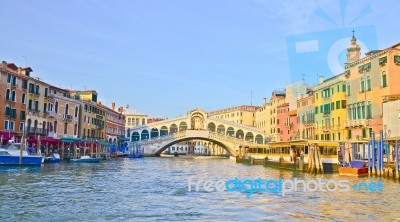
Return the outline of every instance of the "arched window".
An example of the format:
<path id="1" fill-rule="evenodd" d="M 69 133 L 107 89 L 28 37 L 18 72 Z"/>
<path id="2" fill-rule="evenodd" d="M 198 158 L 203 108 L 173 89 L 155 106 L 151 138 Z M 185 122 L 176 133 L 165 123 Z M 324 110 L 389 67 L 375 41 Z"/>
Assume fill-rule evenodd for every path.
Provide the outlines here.
<path id="1" fill-rule="evenodd" d="M 127 125 L 131 125 L 131 118 L 128 118 L 128 122 Z"/>
<path id="2" fill-rule="evenodd" d="M 23 93 L 21 99 L 22 104 L 25 104 L 26 100 L 26 95 L 27 94 Z"/>
<path id="3" fill-rule="evenodd" d="M 55 113 L 58 113 L 58 101 L 56 101 L 55 106 Z"/>
<path id="4" fill-rule="evenodd" d="M 54 132 L 57 133 L 57 121 L 54 121 Z"/>
<path id="5" fill-rule="evenodd" d="M 75 116 L 77 119 L 78 115 L 78 109 L 79 111 L 78 106 L 76 106 L 75 109 Z M 75 133 L 74 135 L 76 135 Z"/>
<path id="6" fill-rule="evenodd" d="M 15 102 L 16 100 L 16 93 L 17 92 L 13 91 L 12 92 L 11 100 Z"/>
<path id="7" fill-rule="evenodd" d="M 67 103 L 65 106 L 65 114 L 68 115 L 69 105 Z"/>

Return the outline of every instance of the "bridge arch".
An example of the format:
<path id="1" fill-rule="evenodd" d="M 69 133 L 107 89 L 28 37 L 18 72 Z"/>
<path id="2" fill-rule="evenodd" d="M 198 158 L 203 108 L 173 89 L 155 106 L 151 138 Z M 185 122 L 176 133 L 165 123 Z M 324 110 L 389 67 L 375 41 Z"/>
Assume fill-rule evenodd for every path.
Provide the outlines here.
<path id="1" fill-rule="evenodd" d="M 218 125 L 217 129 L 217 133 L 220 134 L 224 134 L 225 136 L 225 126 L 221 124 L 219 125 Z"/>
<path id="2" fill-rule="evenodd" d="M 168 130 L 167 126 L 162 126 L 160 129 L 160 136 L 168 135 Z"/>
<path id="3" fill-rule="evenodd" d="M 169 147 L 175 144 L 186 141 L 193 140 L 200 140 L 215 143 L 213 144 L 217 144 L 227 151 L 227 152 L 229 155 L 233 155 L 235 152 L 236 151 L 232 149 L 222 142 L 218 141 L 214 139 L 201 137 L 186 137 L 188 138 L 183 138 L 175 140 L 167 144 L 162 147 L 157 151 L 153 154 L 156 156 L 158 156 L 165 150 Z M 203 144 L 207 144 L 205 143 L 203 142 Z"/>
<path id="4" fill-rule="evenodd" d="M 253 142 L 254 140 L 254 136 L 252 132 L 247 132 L 245 136 L 245 140 L 248 141 Z"/>
<path id="5" fill-rule="evenodd" d="M 236 138 L 243 139 L 244 139 L 244 134 L 243 130 L 240 129 L 236 131 Z"/>
<path id="6" fill-rule="evenodd" d="M 235 131 L 233 127 L 228 127 L 226 133 L 226 135 L 233 137 L 235 136 Z"/>
<path id="7" fill-rule="evenodd" d="M 257 134 L 255 138 L 255 142 L 258 144 L 263 144 L 263 139 L 262 135 L 258 134 Z"/>
<path id="8" fill-rule="evenodd" d="M 131 141 L 139 141 L 140 139 L 140 137 L 139 132 L 133 132 L 131 137 Z"/>
<path id="9" fill-rule="evenodd" d="M 211 132 L 215 132 L 216 131 L 216 127 L 214 123 L 212 122 L 211 121 L 208 125 L 208 130 L 213 131 Z"/>
<path id="10" fill-rule="evenodd" d="M 140 136 L 141 140 L 145 140 L 149 139 L 149 134 L 148 129 L 147 131 L 146 129 L 142 131 L 141 134 L 141 138 Z"/>
<path id="11" fill-rule="evenodd" d="M 183 121 L 181 123 L 180 121 L 179 127 L 179 131 L 183 131 L 187 129 L 187 123 Z"/>
<path id="12" fill-rule="evenodd" d="M 151 129 L 150 138 L 154 138 L 159 136 L 159 130 L 157 128 L 153 128 Z"/>
<path id="13" fill-rule="evenodd" d="M 170 131 L 169 129 L 170 132 L 171 133 L 169 134 L 178 132 L 178 128 L 176 124 L 175 123 L 170 125 Z"/>

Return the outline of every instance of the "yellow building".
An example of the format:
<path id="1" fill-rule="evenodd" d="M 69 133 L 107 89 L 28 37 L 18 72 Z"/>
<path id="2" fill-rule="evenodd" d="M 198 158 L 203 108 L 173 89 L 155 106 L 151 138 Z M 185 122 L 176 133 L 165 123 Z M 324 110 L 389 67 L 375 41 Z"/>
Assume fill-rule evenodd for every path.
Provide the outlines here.
<path id="1" fill-rule="evenodd" d="M 26 124 L 26 128 L 27 136 L 35 136 L 39 135 L 46 136 L 48 133 L 48 121 L 46 113 L 48 101 L 49 89 L 49 84 L 44 82 L 38 77 L 29 77 L 28 82 L 27 110 Z"/>
<path id="2" fill-rule="evenodd" d="M 338 75 L 322 81 L 315 88 L 315 121 L 316 133 L 315 138 L 316 140 L 337 141 L 343 141 L 345 138 L 345 128 L 344 124 L 347 119 L 346 104 L 346 82 L 345 73 L 343 73 Z"/>
<path id="3" fill-rule="evenodd" d="M 266 98 L 263 99 L 263 104 L 260 109 L 257 110 L 255 114 L 255 127 L 263 131 L 265 135 L 270 133 L 271 124 L 270 121 L 271 110 L 271 106 L 269 102 L 268 104 Z"/>
<path id="4" fill-rule="evenodd" d="M 49 89 L 48 101 L 48 105 L 46 113 L 49 124 L 49 136 L 55 138 L 78 138 L 79 123 L 80 101 L 69 95 L 69 90 L 59 88 L 54 86 L 50 86 Z"/>
<path id="5" fill-rule="evenodd" d="M 101 103 L 97 101 L 97 92 L 94 90 L 89 90 L 85 91 L 71 91 L 71 96 L 79 97 L 81 101 L 81 110 L 79 132 L 79 137 L 86 139 L 90 139 L 104 141 L 105 139 L 105 117 L 106 113 L 105 109 L 100 106 Z"/>
<path id="6" fill-rule="evenodd" d="M 258 109 L 260 109 L 260 107 L 256 106 L 251 106 L 241 105 L 243 106 L 238 106 L 224 109 L 211 112 L 208 113 L 208 116 L 211 117 L 219 118 L 232 122 L 249 126 L 255 127 L 255 114 Z"/>
<path id="7" fill-rule="evenodd" d="M 271 135 L 271 141 L 278 141 L 280 134 L 278 131 L 278 120 L 277 122 L 278 106 L 279 106 L 285 103 L 285 95 L 286 95 L 284 90 L 277 90 L 273 91 L 270 102 L 270 120 L 269 118 L 270 124 L 270 129 L 268 133 L 266 133 Z"/>

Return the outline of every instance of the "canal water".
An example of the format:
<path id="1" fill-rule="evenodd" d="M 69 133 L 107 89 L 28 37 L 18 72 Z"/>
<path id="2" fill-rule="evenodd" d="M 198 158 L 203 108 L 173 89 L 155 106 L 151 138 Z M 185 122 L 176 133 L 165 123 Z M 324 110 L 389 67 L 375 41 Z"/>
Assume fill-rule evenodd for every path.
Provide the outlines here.
<path id="1" fill-rule="evenodd" d="M 198 221 L 252 221 L 275 220 L 321 220 L 354 221 L 362 220 L 387 221 L 400 220 L 400 184 L 392 180 L 380 180 L 376 178 L 349 179 L 348 177 L 341 177 L 336 174 L 318 176 L 257 166 L 238 164 L 229 159 L 198 157 L 177 157 L 169 158 L 124 159 L 105 161 L 99 164 L 50 164 L 39 167 L 0 167 L 0 221 Z M 197 193 L 195 185 L 191 186 L 192 191 L 188 191 L 188 177 L 195 183 L 202 179 L 212 181 L 237 179 L 277 179 L 290 180 L 296 178 L 310 181 L 321 177 L 322 181 L 348 179 L 350 184 L 379 182 L 383 183 L 383 192 L 350 189 L 346 192 L 304 192 L 300 191 L 288 193 L 283 197 L 281 193 L 265 192 L 260 191 L 250 195 L 245 192 L 231 192 L 214 190 L 210 192 L 204 190 L 201 182 Z"/>

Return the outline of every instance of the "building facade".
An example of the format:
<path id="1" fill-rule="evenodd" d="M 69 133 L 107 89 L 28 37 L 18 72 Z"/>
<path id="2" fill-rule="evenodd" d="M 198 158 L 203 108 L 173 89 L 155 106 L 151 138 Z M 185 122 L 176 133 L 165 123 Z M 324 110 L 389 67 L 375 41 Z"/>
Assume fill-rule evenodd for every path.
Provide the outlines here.
<path id="1" fill-rule="evenodd" d="M 0 137 L 2 137 L 4 141 L 9 140 L 13 140 L 17 142 L 21 142 L 20 141 L 25 129 L 26 113 L 27 94 L 27 90 L 29 75 L 32 70 L 29 68 L 18 68 L 15 64 L 2 61 L 0 69 Z"/>
<path id="2" fill-rule="evenodd" d="M 79 126 L 79 120 L 81 108 L 81 104 L 78 98 L 72 97 L 71 98 L 69 90 L 63 89 L 50 85 L 49 88 L 48 103 L 46 112 L 48 121 L 48 136 L 54 138 L 78 138 Z"/>
<path id="3" fill-rule="evenodd" d="M 377 50 L 367 53 L 364 58 L 360 58 L 355 55 L 353 59 L 348 61 L 345 66 L 345 70 L 347 93 L 347 121 L 344 123 L 347 130 L 347 135 L 345 139 L 350 141 L 354 144 L 358 144 L 360 140 L 365 141 L 370 140 L 371 132 L 375 132 L 377 136 L 375 139 L 378 139 L 380 130 L 383 130 L 383 114 L 382 105 L 384 96 L 387 96 L 400 94 L 400 87 L 396 84 L 400 82 L 400 49 L 400 44 L 398 44 L 383 50 Z M 348 49 L 348 54 L 352 53 L 354 48 L 360 49 L 356 42 L 356 38 L 353 36 L 351 43 Z"/>
<path id="4" fill-rule="evenodd" d="M 209 117 L 213 117 L 223 119 L 232 122 L 249 126 L 255 127 L 256 123 L 255 118 L 256 111 L 261 108 L 257 106 L 251 106 L 241 105 L 243 106 L 238 106 L 220 110 L 214 111 L 208 113 Z"/>
<path id="5" fill-rule="evenodd" d="M 97 92 L 94 90 L 87 90 L 85 91 L 71 91 L 71 96 L 75 98 L 79 98 L 81 102 L 80 111 L 79 130 L 78 134 L 80 138 L 90 140 L 105 141 L 105 117 L 106 113 L 105 109 L 101 105 L 101 103 L 97 101 Z"/>
<path id="6" fill-rule="evenodd" d="M 298 127 L 297 132 L 296 139 L 303 140 L 312 140 L 316 139 L 315 135 L 315 102 L 314 91 L 310 90 L 305 96 L 301 96 L 297 101 L 297 117 Z"/>
<path id="7" fill-rule="evenodd" d="M 347 119 L 346 108 L 346 84 L 345 74 L 339 74 L 328 79 L 324 80 L 314 88 L 315 92 L 315 109 L 314 113 L 315 117 L 315 125 L 316 129 L 315 140 L 338 141 L 344 141 L 345 129 L 344 124 Z"/>

